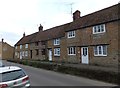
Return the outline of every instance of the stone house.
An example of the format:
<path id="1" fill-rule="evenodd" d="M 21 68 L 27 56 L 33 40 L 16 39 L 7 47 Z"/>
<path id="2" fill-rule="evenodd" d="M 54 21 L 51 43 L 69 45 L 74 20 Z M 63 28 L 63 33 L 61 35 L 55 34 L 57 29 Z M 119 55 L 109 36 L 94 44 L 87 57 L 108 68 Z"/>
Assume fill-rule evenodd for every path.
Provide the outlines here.
<path id="1" fill-rule="evenodd" d="M 119 54 L 119 44 L 118 39 L 119 37 L 118 32 L 120 24 L 119 25 L 120 18 L 118 14 L 118 9 L 119 4 L 112 6 L 108 8 L 103 9 L 99 11 L 92 13 L 82 17 L 80 17 L 80 11 L 76 11 L 73 16 L 73 21 L 69 26 L 71 27 L 67 30 L 66 31 L 66 39 L 68 50 L 68 57 L 70 62 L 79 62 L 83 64 L 88 64 L 103 65 L 112 66 L 110 65 L 118 66 Z"/>
<path id="2" fill-rule="evenodd" d="M 7 43 L 3 41 L 5 40 L 3 38 L 2 41 L 0 43 L 0 59 L 6 60 L 13 59 L 14 53 L 14 47 L 13 47 Z"/>
<path id="3" fill-rule="evenodd" d="M 84 16 L 80 16 L 80 14 L 81 12 L 77 10 L 77 11 L 73 13 L 73 21 L 69 23 L 61 25 L 45 30 L 44 31 L 40 24 L 39 30 L 40 31 L 27 36 L 25 36 L 21 39 L 15 45 L 15 47 L 22 45 L 28 44 L 28 58 L 31 59 L 35 59 L 44 60 L 46 59 L 50 61 L 63 62 L 77 63 L 88 64 L 114 66 L 118 66 L 119 52 L 119 41 L 118 43 L 119 38 L 118 31 L 120 24 L 120 18 L 118 14 L 118 8 L 119 4 L 117 4 L 112 6 L 95 12 Z M 20 50 L 17 51 L 15 48 L 15 52 L 19 52 Z M 17 55 L 16 53 L 16 56 L 20 56 L 19 54 Z"/>

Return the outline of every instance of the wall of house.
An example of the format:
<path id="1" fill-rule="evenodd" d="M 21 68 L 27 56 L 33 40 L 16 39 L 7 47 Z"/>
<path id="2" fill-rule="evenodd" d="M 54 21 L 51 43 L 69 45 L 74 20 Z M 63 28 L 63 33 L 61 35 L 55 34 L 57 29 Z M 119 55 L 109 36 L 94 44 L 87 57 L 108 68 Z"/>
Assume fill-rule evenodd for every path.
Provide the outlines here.
<path id="1" fill-rule="evenodd" d="M 14 52 L 14 48 L 6 43 L 3 43 L 2 46 L 2 59 L 7 59 L 5 60 L 12 59 L 13 59 Z"/>
<path id="2" fill-rule="evenodd" d="M 78 38 L 78 40 L 80 40 L 78 45 L 79 47 L 80 48 L 86 46 L 88 47 L 89 60 L 89 64 L 103 65 L 106 66 L 106 65 L 109 66 L 118 66 L 118 23 L 116 22 L 113 22 L 105 24 L 106 28 L 106 32 L 105 33 L 97 34 L 93 34 L 92 31 L 92 27 L 84 28 L 85 29 L 76 30 L 77 34 L 77 35 L 81 35 L 79 37 L 77 36 L 75 37 Z M 107 56 L 94 56 L 94 46 L 96 45 L 100 45 L 102 44 L 106 44 L 107 46 Z M 79 49 L 80 51 L 79 50 L 80 54 L 78 55 L 80 55 L 80 59 L 82 58 L 81 55 L 81 49 Z"/>
<path id="3" fill-rule="evenodd" d="M 48 55 L 48 59 L 49 57 L 49 49 L 52 49 L 52 60 L 56 62 L 67 62 L 68 58 L 67 57 L 67 51 L 66 44 L 66 40 L 63 36 L 61 39 L 60 37 L 60 45 L 54 45 L 54 38 L 53 40 L 49 40 L 47 41 Z M 60 56 L 55 56 L 54 53 L 54 49 L 56 48 L 60 48 Z"/>
<path id="4" fill-rule="evenodd" d="M 67 61 L 73 63 L 80 63 L 80 51 L 78 46 L 80 43 L 80 39 L 79 38 L 80 36 L 78 30 L 75 30 L 75 37 L 73 38 L 67 38 L 67 31 L 65 35 L 66 41 L 65 39 L 66 45 L 66 53 L 67 51 L 66 56 L 67 56 Z M 74 47 L 72 46 L 76 47 L 76 55 L 68 55 L 68 50 L 67 50 L 69 46 L 70 47 Z"/>
<path id="5" fill-rule="evenodd" d="M 2 42 L 0 42 L 0 59 L 2 59 Z"/>
<path id="6" fill-rule="evenodd" d="M 97 63 L 95 64 L 105 65 L 112 66 L 110 65 L 114 66 L 118 66 L 118 22 L 110 22 L 112 23 L 107 23 L 106 26 L 106 33 L 102 35 L 99 36 L 99 38 L 95 39 L 93 39 L 93 43 L 96 44 L 103 43 L 107 43 L 108 44 L 107 47 L 108 45 L 107 50 L 107 56 L 105 57 L 95 57 L 92 55 L 91 63 L 93 64 Z M 94 36 L 92 37 L 94 38 Z"/>
<path id="7" fill-rule="evenodd" d="M 40 41 L 38 45 L 35 45 L 35 43 L 31 43 L 30 46 L 30 52 L 32 49 L 32 58 L 30 59 L 39 60 L 45 60 L 45 55 L 42 55 L 42 49 L 45 49 L 45 45 L 42 45 Z M 38 50 L 38 54 L 37 56 L 37 51 L 35 50 Z M 29 55 L 30 57 L 31 53 L 31 51 Z"/>
<path id="8" fill-rule="evenodd" d="M 18 47 L 17 45 L 17 49 L 15 45 L 14 59 L 21 59 L 22 56 L 22 59 L 30 59 L 30 45 L 28 43 L 28 48 L 25 48 L 25 43 L 23 46 L 22 44 L 22 49 L 20 49 L 20 44 Z M 25 52 L 26 54 L 26 50 L 28 52 L 27 55 L 28 56 L 26 56 Z M 22 53 L 22 54 L 21 55 L 21 53 Z"/>

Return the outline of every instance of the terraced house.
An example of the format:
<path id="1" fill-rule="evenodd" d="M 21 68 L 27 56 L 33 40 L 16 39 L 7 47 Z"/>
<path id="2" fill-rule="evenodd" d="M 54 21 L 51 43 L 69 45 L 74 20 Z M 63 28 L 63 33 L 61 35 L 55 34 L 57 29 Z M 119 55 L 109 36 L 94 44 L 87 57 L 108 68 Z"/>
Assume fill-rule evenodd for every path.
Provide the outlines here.
<path id="1" fill-rule="evenodd" d="M 79 63 L 86 64 L 100 65 L 109 66 L 118 66 L 119 54 L 119 43 L 118 39 L 119 37 L 118 35 L 120 23 L 120 19 L 118 11 L 119 9 L 119 3 L 115 5 L 95 12 L 84 16 L 80 16 L 81 12 L 78 10 L 73 13 L 73 21 L 69 23 L 62 25 L 57 26 L 46 30 L 43 30 L 42 24 L 41 26 L 40 24 L 39 31 L 30 35 L 25 36 L 25 33 L 24 35 L 15 45 L 16 49 L 15 50 L 15 58 L 22 59 L 35 59 L 44 60 L 46 59 L 50 61 L 63 62 Z"/>

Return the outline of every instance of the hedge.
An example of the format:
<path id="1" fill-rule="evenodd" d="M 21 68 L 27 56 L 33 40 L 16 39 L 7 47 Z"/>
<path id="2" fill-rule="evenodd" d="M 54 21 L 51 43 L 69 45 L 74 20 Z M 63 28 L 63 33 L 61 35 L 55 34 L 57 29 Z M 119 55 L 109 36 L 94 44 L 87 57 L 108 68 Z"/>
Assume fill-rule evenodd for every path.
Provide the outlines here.
<path id="1" fill-rule="evenodd" d="M 88 68 L 90 69 L 83 68 L 79 68 L 66 66 L 63 64 L 59 64 L 52 62 L 45 62 L 37 61 L 23 60 L 19 61 L 13 60 L 9 60 L 7 61 L 18 63 L 20 64 L 32 66 L 37 68 L 41 68 L 54 71 L 68 74 L 79 76 L 87 77 L 87 78 L 99 80 L 111 83 L 119 84 L 120 81 L 119 74 L 118 72 L 110 72 L 102 70 L 96 69 L 98 70 L 94 69 L 92 69 Z"/>

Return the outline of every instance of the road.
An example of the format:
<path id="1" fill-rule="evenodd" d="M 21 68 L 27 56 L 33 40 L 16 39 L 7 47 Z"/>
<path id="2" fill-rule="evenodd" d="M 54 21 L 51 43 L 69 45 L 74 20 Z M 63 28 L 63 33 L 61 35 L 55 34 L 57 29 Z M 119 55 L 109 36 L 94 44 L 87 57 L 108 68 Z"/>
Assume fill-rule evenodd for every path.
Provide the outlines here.
<path id="1" fill-rule="evenodd" d="M 6 65 L 10 65 L 9 66 L 11 65 L 18 66 L 24 69 L 28 75 L 29 75 L 30 79 L 31 86 L 116 86 L 113 84 L 111 84 L 99 81 L 89 79 L 81 77 L 73 76 L 66 74 L 59 73 L 55 72 L 42 69 L 32 67 L 28 66 L 26 66 L 18 64 L 5 61 L 2 62 Z"/>

